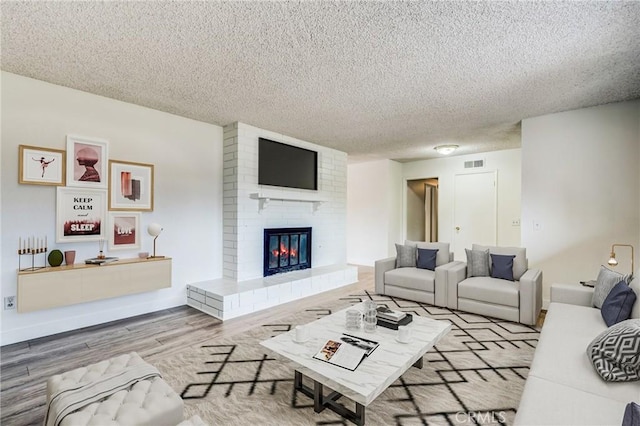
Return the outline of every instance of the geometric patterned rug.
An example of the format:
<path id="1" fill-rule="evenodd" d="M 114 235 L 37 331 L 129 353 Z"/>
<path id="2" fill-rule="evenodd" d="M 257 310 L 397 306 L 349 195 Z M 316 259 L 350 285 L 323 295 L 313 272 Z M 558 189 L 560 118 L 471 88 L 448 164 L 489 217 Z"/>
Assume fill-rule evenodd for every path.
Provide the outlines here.
<path id="1" fill-rule="evenodd" d="M 393 309 L 452 323 L 454 328 L 425 356 L 423 369 L 411 368 L 366 408 L 366 424 L 372 425 L 507 425 L 513 422 L 540 333 L 535 328 L 494 318 L 490 318 L 392 297 L 362 292 L 339 300 L 331 306 L 322 306 L 297 313 L 275 323 L 257 327 L 229 338 L 215 339 L 155 362 L 163 377 L 184 398 L 186 418 L 196 413 L 209 425 L 351 425 L 329 409 L 317 414 L 313 410 L 312 401 L 304 395 L 293 391 L 293 367 L 290 362 L 268 351 L 259 342 L 364 300 L 372 300 Z M 352 408 L 343 397 L 340 401 Z"/>

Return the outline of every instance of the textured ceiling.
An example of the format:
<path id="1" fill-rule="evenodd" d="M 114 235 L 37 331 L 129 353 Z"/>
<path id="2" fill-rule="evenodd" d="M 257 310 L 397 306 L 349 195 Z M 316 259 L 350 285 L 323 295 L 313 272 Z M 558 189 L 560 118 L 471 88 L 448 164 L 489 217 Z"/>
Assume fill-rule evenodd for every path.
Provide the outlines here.
<path id="1" fill-rule="evenodd" d="M 433 149 L 436 145 L 453 143 L 461 145 L 458 155 L 520 146 L 520 119 L 605 103 L 640 98 L 640 2 L 324 2 L 12 2 L 3 0 L 0 6 L 2 15 L 1 68 L 10 72 L 219 125 L 239 121 L 348 152 L 352 161 L 383 158 L 401 159 L 438 157 Z"/>

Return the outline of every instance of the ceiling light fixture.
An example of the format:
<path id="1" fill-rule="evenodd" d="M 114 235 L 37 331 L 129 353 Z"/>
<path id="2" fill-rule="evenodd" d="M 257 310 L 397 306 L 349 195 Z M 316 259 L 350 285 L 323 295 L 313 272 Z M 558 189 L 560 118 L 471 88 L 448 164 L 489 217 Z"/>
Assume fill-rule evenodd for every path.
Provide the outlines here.
<path id="1" fill-rule="evenodd" d="M 444 155 L 448 155 L 454 152 L 459 146 L 454 144 L 449 144 L 451 145 L 443 145 L 437 146 L 434 148 L 439 154 Z"/>

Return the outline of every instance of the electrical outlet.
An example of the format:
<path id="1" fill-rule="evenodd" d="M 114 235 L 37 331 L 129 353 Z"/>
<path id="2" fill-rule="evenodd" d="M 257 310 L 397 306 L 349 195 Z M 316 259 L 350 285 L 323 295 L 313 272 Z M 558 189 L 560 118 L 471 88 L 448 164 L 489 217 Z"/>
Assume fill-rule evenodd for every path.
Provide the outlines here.
<path id="1" fill-rule="evenodd" d="M 513 219 L 512 222 L 512 226 L 516 227 L 520 226 L 520 219 Z"/>
<path id="2" fill-rule="evenodd" d="M 16 296 L 8 296 L 4 298 L 4 309 L 6 310 L 10 310 L 15 309 L 16 305 Z"/>

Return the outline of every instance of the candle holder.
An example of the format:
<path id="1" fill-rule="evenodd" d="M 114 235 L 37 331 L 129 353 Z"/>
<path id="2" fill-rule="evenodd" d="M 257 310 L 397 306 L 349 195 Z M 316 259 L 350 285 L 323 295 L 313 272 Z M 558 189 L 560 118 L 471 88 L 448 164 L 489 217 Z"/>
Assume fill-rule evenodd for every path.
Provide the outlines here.
<path id="1" fill-rule="evenodd" d="M 19 240 L 19 244 L 17 252 L 19 257 L 19 271 L 33 271 L 45 268 L 46 266 L 47 240 L 47 235 L 43 238 L 37 238 L 33 236 L 24 239 L 20 236 Z M 31 256 L 31 266 L 22 267 L 22 260 L 23 256 Z M 35 266 L 35 256 L 40 254 L 44 254 L 43 259 L 42 266 Z"/>

